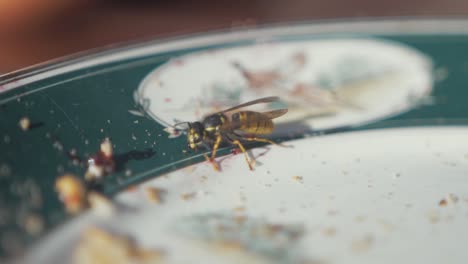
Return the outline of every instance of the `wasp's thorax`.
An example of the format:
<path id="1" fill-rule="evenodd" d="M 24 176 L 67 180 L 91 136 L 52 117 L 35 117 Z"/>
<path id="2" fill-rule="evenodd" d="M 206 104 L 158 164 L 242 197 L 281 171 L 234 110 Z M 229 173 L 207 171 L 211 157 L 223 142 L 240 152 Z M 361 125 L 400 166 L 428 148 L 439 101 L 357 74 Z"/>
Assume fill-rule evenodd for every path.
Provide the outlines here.
<path id="1" fill-rule="evenodd" d="M 197 146 L 201 145 L 203 141 L 204 127 L 201 122 L 194 122 L 189 124 L 190 127 L 188 131 L 188 137 L 187 135 L 188 144 L 191 149 L 195 149 L 198 147 Z"/>

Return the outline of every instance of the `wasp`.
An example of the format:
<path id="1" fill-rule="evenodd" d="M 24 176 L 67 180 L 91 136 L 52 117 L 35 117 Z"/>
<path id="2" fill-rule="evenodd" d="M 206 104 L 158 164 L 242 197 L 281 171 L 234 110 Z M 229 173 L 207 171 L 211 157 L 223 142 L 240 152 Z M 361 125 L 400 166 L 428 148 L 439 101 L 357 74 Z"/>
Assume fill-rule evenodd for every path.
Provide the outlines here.
<path id="1" fill-rule="evenodd" d="M 205 158 L 213 164 L 215 170 L 219 170 L 218 165 L 214 162 L 218 148 L 222 142 L 227 142 L 238 147 L 244 155 L 250 169 L 253 170 L 254 160 L 249 156 L 242 142 L 263 142 L 278 145 L 278 144 L 266 138 L 258 137 L 272 133 L 274 129 L 274 124 L 272 119 L 279 117 L 287 113 L 288 109 L 286 108 L 262 112 L 250 111 L 242 108 L 262 103 L 268 103 L 280 101 L 279 97 L 272 96 L 251 101 L 205 116 L 202 121 L 192 122 L 182 122 L 175 125 L 176 130 L 183 130 L 187 135 L 187 144 L 190 149 L 195 150 L 201 147 L 211 150 L 211 155 L 209 158 L 205 153 Z M 177 127 L 181 127 L 186 126 L 182 129 L 177 129 Z"/>

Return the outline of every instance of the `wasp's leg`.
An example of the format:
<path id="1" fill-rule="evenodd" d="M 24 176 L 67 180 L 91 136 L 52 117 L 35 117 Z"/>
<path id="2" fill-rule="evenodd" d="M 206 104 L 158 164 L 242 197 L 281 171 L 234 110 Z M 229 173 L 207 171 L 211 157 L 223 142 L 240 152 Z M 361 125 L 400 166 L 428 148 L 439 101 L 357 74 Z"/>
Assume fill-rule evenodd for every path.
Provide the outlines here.
<path id="1" fill-rule="evenodd" d="M 220 171 L 220 170 L 219 166 L 215 160 L 217 149 L 218 149 L 220 144 L 222 140 L 222 138 L 219 134 L 219 136 L 217 136 L 212 148 L 211 149 L 211 157 L 207 157 L 209 156 L 205 154 L 205 159 L 211 163 L 216 171 Z"/>
<path id="2" fill-rule="evenodd" d="M 222 140 L 222 136 L 220 135 L 219 134 L 216 138 L 215 142 L 212 149 L 211 158 L 213 160 L 215 159 L 217 150 L 218 149 L 220 144 Z"/>
<path id="3" fill-rule="evenodd" d="M 239 140 L 235 139 L 234 140 L 230 139 L 231 143 L 236 145 L 240 148 L 244 155 L 247 163 L 248 163 L 250 170 L 253 170 L 254 164 L 255 164 L 255 160 L 251 159 L 248 154 L 241 142 Z"/>
<path id="4" fill-rule="evenodd" d="M 211 159 L 207 154 L 204 154 L 204 156 L 207 162 L 211 163 L 215 171 L 220 171 L 219 165 L 218 165 L 216 161 Z"/>

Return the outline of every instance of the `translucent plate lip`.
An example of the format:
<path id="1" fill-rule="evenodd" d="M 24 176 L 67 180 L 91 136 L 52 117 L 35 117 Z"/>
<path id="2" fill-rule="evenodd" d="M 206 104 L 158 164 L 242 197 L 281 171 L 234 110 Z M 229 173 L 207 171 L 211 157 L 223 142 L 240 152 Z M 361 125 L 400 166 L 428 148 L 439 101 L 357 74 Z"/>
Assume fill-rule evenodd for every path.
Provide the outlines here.
<path id="1" fill-rule="evenodd" d="M 269 38 L 277 36 L 290 36 L 312 34 L 325 34 L 342 33 L 404 35 L 411 34 L 415 35 L 434 34 L 452 35 L 457 34 L 468 34 L 468 19 L 464 17 L 449 16 L 451 17 L 413 17 L 369 18 L 354 18 L 332 19 L 269 23 L 251 27 L 210 30 L 196 33 L 178 33 L 145 40 L 119 43 L 85 51 L 62 57 L 9 73 L 0 76 L 0 93 L 37 81 L 50 77 L 80 69 L 128 59 L 186 48 L 208 45 L 230 43 L 237 41 L 251 41 L 256 39 Z"/>

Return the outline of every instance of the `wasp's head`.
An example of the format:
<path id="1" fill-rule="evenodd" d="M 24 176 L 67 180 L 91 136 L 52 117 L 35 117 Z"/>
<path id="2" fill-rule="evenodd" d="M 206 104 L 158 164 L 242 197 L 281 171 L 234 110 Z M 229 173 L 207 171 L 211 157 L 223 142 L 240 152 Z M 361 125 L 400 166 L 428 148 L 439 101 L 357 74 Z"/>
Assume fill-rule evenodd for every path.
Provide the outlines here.
<path id="1" fill-rule="evenodd" d="M 188 144 L 191 149 L 195 149 L 200 145 L 202 144 L 204 137 L 204 128 L 201 122 L 194 122 L 189 124 L 188 134 L 187 136 Z"/>

